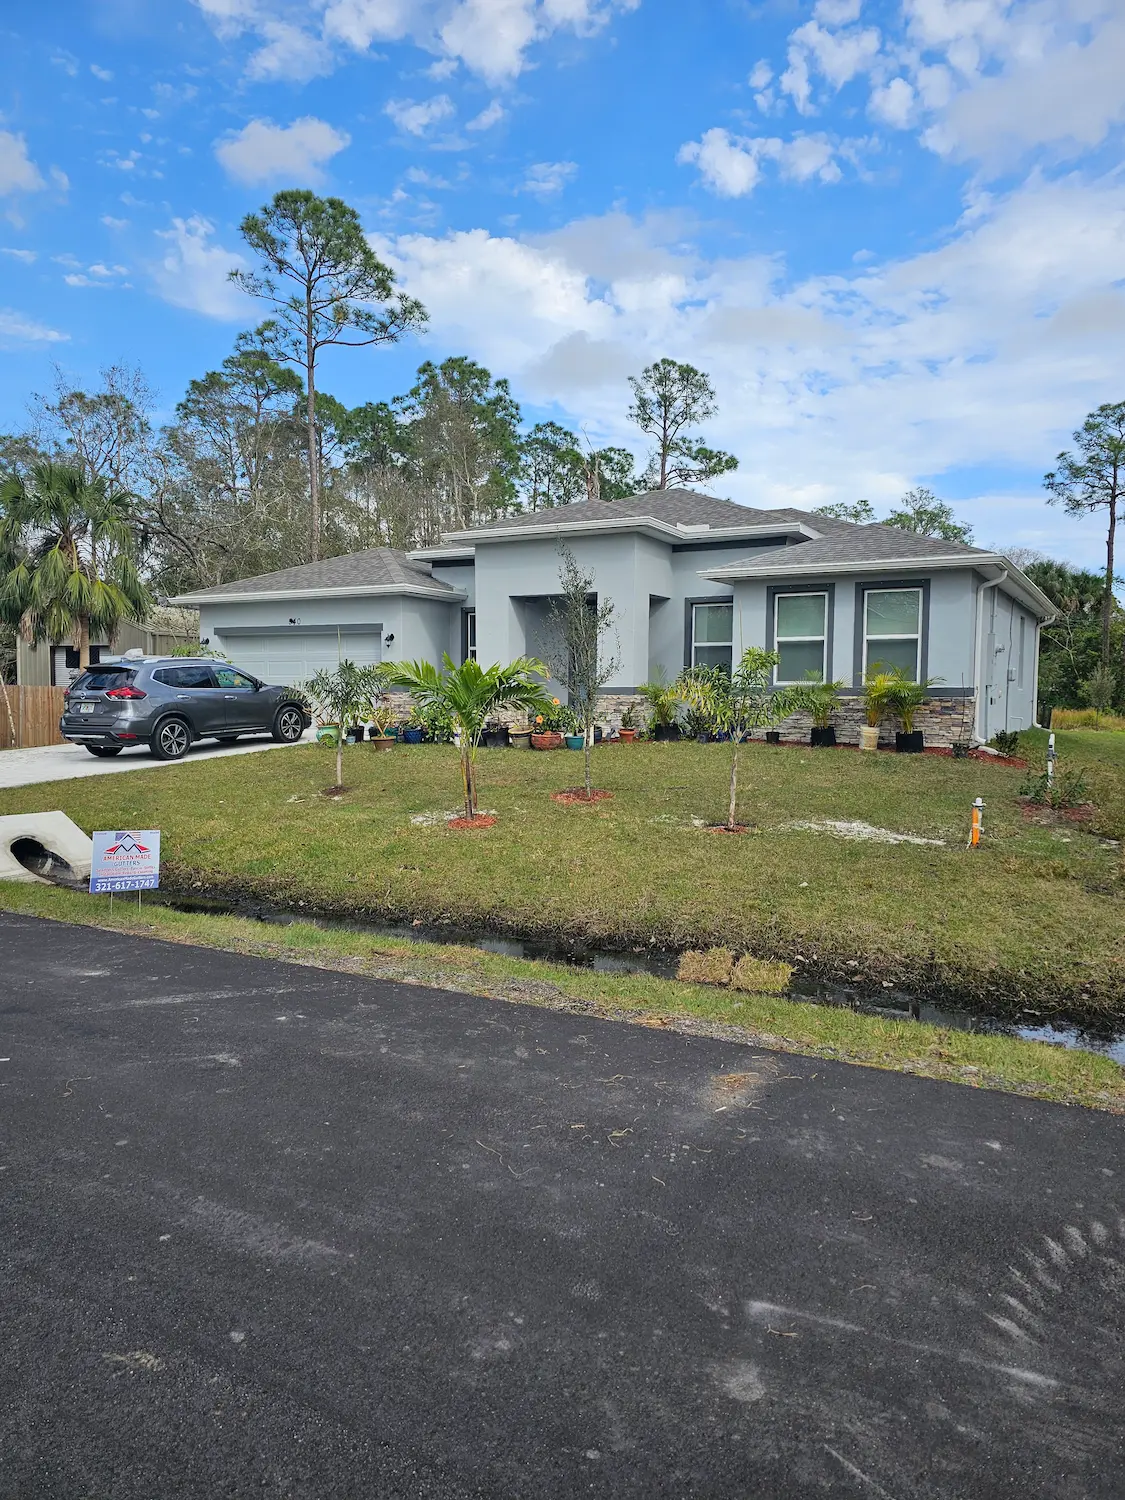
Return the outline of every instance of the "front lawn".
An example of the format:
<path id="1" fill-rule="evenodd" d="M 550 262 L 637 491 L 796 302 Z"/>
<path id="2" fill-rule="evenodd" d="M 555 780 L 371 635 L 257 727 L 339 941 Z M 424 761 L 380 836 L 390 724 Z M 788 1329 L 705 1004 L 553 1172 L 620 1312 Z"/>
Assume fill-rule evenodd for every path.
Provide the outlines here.
<path id="1" fill-rule="evenodd" d="M 320 910 L 487 925 L 501 930 L 681 947 L 714 945 L 788 959 L 801 968 L 1001 1007 L 1028 1004 L 1043 1013 L 1125 1013 L 1125 914 L 1118 849 L 1076 823 L 1045 826 L 1026 820 L 1015 798 L 1024 775 L 1018 769 L 973 761 L 752 745 L 744 751 L 742 815 L 758 831 L 732 837 L 703 827 L 724 817 L 728 748 L 687 743 L 605 747 L 595 751 L 595 783 L 614 792 L 613 800 L 590 806 L 560 806 L 549 795 L 580 780 L 579 754 L 481 751 L 481 806 L 500 815 L 489 831 L 451 831 L 441 820 L 412 823 L 410 818 L 459 808 L 457 754 L 449 747 L 348 748 L 343 775 L 351 793 L 339 802 L 319 795 L 335 774 L 331 754 L 318 746 L 0 792 L 0 813 L 60 807 L 85 828 L 160 827 L 169 886 Z M 860 822 L 944 844 L 854 842 L 794 823 Z M 985 797 L 985 845 L 968 853 L 969 806 L 977 794 Z M 1116 771 L 1098 768 L 1107 788 Z"/>

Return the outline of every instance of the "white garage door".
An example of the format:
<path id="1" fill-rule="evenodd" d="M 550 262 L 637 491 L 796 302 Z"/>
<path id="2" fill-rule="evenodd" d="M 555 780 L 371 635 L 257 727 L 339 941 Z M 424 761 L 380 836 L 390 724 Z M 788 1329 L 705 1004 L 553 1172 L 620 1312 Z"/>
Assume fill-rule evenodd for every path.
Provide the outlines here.
<path id="1" fill-rule="evenodd" d="M 381 634 L 373 632 L 307 635 L 291 631 L 266 635 L 229 635 L 222 638 L 222 648 L 236 666 L 272 685 L 292 686 L 307 680 L 324 667 L 331 671 L 343 658 L 362 666 L 377 663 L 381 658 Z"/>

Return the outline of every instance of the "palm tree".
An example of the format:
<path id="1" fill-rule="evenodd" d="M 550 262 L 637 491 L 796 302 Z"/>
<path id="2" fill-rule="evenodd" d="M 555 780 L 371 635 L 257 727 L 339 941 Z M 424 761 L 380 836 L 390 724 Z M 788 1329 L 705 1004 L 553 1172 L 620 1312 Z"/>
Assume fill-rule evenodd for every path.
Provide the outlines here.
<path id="1" fill-rule="evenodd" d="M 539 660 L 523 656 L 506 665 L 495 663 L 483 669 L 475 660 L 467 659 L 458 667 L 446 653 L 441 671 L 427 661 L 406 662 L 390 668 L 390 684 L 410 692 L 420 708 L 440 708 L 450 717 L 458 733 L 466 819 L 477 816 L 476 753 L 489 716 L 504 709 L 517 708 L 531 715 L 545 710 L 550 705 L 541 683 L 549 677 L 549 669 Z"/>
<path id="2" fill-rule="evenodd" d="M 299 688 L 322 724 L 336 726 L 336 788 L 342 790 L 343 772 L 343 747 L 348 729 L 365 718 L 373 695 L 379 691 L 388 674 L 388 666 L 360 667 L 346 658 L 333 670 L 322 669 Z"/>
<path id="3" fill-rule="evenodd" d="M 104 478 L 87 480 L 78 468 L 46 461 L 33 466 L 25 476 L 12 476 L 0 486 L 0 618 L 17 625 L 27 642 L 73 640 L 82 670 L 89 666 L 91 636 L 100 635 L 111 641 L 124 618 L 142 622 L 151 610 L 151 598 L 137 571 L 131 496 L 111 489 Z"/>
<path id="4" fill-rule="evenodd" d="M 771 684 L 779 659 L 777 653 L 750 646 L 730 674 L 722 667 L 694 667 L 684 670 L 679 680 L 679 690 L 683 700 L 707 719 L 713 729 L 727 736 L 731 743 L 731 761 L 727 829 L 733 832 L 737 827 L 738 772 L 741 745 L 755 729 L 778 723 L 793 709 L 793 695 L 790 691 L 774 689 Z"/>

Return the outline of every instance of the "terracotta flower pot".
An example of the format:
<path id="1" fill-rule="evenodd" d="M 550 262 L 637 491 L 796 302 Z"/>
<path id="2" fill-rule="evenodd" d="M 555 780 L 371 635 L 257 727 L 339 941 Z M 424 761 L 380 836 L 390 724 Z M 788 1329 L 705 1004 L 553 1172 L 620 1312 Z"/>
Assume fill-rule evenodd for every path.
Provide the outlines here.
<path id="1" fill-rule="evenodd" d="M 533 749 L 543 751 L 561 749 L 563 742 L 562 734 L 552 731 L 531 734 L 531 744 Z"/>
<path id="2" fill-rule="evenodd" d="M 634 729 L 625 729 L 623 728 L 619 730 L 619 738 L 622 743 L 631 743 L 635 741 L 637 731 Z"/>
<path id="3" fill-rule="evenodd" d="M 369 738 L 369 743 L 374 750 L 379 751 L 389 751 L 396 745 L 397 741 L 394 735 L 380 735 L 372 734 Z"/>

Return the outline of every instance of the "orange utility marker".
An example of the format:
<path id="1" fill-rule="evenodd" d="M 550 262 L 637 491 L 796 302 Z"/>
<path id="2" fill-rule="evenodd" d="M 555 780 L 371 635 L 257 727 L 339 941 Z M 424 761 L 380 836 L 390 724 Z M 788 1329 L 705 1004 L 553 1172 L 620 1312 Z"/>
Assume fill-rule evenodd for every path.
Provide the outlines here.
<path id="1" fill-rule="evenodd" d="M 979 847 L 982 829 L 984 801 L 979 796 L 972 805 L 972 820 L 969 847 L 974 849 Z"/>

